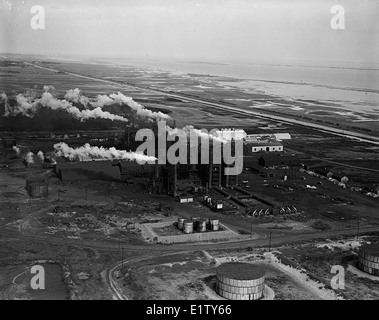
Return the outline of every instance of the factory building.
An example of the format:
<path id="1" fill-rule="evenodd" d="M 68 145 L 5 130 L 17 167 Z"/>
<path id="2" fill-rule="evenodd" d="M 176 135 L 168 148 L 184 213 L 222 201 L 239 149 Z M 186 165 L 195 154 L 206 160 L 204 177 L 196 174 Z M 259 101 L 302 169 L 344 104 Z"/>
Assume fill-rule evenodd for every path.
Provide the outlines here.
<path id="1" fill-rule="evenodd" d="M 248 144 L 248 142 L 265 141 L 274 140 L 278 141 L 287 140 L 293 139 L 289 133 L 274 133 L 272 134 L 252 134 L 246 135 L 245 140 Z"/>
<path id="2" fill-rule="evenodd" d="M 259 152 L 283 152 L 283 146 L 280 142 L 276 141 L 256 141 L 254 142 L 250 142 L 247 144 L 251 151 L 252 152 L 254 153 Z"/>
<path id="3" fill-rule="evenodd" d="M 121 177 L 120 170 L 116 163 L 111 161 L 78 161 L 76 162 L 60 162 L 55 165 L 54 168 L 55 171 L 60 180 L 64 182 L 72 181 L 95 180 L 99 180 L 120 181 Z"/>
<path id="4" fill-rule="evenodd" d="M 284 140 L 288 140 L 292 139 L 291 135 L 288 133 L 274 133 L 273 136 L 273 138 L 279 141 Z"/>

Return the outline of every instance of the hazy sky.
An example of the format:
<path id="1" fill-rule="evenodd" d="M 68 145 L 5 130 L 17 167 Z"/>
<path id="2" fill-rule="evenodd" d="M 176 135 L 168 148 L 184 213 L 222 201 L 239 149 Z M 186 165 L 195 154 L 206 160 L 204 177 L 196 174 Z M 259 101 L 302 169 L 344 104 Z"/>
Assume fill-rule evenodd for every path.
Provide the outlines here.
<path id="1" fill-rule="evenodd" d="M 250 62 L 263 59 L 298 59 L 316 61 L 322 60 L 368 62 L 379 62 L 379 1 L 375 0 L 196 0 L 69 0 L 62 1 L 48 0 L 0 1 L 0 52 L 69 55 L 81 54 L 95 57 L 103 55 L 138 58 L 150 58 L 185 59 L 213 61 L 233 61 Z M 46 13 L 45 30 L 33 30 L 30 25 L 30 21 L 33 16 L 30 12 L 32 5 L 43 5 Z M 332 6 L 338 4 L 345 8 L 345 30 L 333 30 L 329 24 L 333 15 L 330 11 Z"/>

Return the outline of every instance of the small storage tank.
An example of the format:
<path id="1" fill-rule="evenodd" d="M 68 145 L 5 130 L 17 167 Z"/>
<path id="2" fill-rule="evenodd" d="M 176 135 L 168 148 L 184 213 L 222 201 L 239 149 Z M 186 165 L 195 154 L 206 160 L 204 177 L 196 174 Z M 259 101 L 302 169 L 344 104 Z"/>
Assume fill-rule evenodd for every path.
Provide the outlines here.
<path id="1" fill-rule="evenodd" d="M 366 245 L 359 248 L 359 257 L 358 268 L 369 274 L 377 276 L 379 276 L 379 246 L 377 245 Z"/>
<path id="2" fill-rule="evenodd" d="M 206 220 L 201 219 L 197 221 L 196 222 L 196 231 L 201 232 L 205 232 L 206 230 Z"/>
<path id="3" fill-rule="evenodd" d="M 219 229 L 219 220 L 217 219 L 210 219 L 210 230 L 214 231 L 218 231 Z"/>
<path id="4" fill-rule="evenodd" d="M 38 177 L 33 177 L 35 178 L 28 178 L 26 181 L 26 189 L 30 197 L 47 197 L 49 192 L 49 190 L 48 181 Z"/>
<path id="5" fill-rule="evenodd" d="M 189 220 L 185 220 L 183 226 L 183 231 L 186 235 L 187 234 L 193 233 L 193 221 Z"/>
<path id="6" fill-rule="evenodd" d="M 184 224 L 185 219 L 184 218 L 180 218 L 179 216 L 178 221 L 178 225 L 177 223 L 178 229 L 183 230 Z"/>
<path id="7" fill-rule="evenodd" d="M 219 266 L 216 270 L 216 292 L 221 296 L 227 299 L 236 300 L 257 300 L 262 298 L 265 285 L 265 274 L 264 270 L 252 264 L 246 263 L 235 262 L 233 263 L 225 263 Z"/>

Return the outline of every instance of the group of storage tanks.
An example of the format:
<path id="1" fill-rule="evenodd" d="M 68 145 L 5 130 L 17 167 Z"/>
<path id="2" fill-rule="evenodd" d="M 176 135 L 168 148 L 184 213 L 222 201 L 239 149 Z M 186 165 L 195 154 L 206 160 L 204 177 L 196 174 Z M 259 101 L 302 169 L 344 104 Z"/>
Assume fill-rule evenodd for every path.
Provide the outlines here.
<path id="1" fill-rule="evenodd" d="M 179 230 L 182 230 L 185 234 L 189 234 L 195 232 L 205 232 L 208 230 L 213 231 L 217 231 L 220 229 L 219 226 L 219 220 L 217 219 L 202 219 L 198 217 L 193 217 L 189 220 L 184 218 L 179 217 L 178 220 L 177 226 Z"/>

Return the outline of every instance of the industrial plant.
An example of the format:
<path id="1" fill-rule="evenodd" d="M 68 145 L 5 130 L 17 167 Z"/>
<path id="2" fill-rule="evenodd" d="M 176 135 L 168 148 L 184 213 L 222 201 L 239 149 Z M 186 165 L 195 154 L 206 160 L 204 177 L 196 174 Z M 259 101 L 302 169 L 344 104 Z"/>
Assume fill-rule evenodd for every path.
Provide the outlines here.
<path id="1" fill-rule="evenodd" d="M 376 5 L 368 0 L 365 6 L 353 8 L 350 2 L 339 1 L 337 8 L 320 7 L 311 1 L 286 8 L 282 1 L 216 1 L 175 1 L 158 5 L 153 1 L 116 1 L 110 6 L 103 1 L 75 1 L 66 6 L 51 0 L 30 8 L 29 1 L 4 1 L 0 9 L 6 28 L 0 31 L 0 199 L 0 300 L 125 300 L 129 311 L 140 316 L 134 309 L 142 305 L 141 319 L 153 314 L 177 317 L 238 315 L 255 317 L 263 300 L 379 300 L 379 157 L 378 68 L 365 60 L 378 56 L 373 31 L 377 31 Z M 188 302 L 162 304 L 157 300 L 184 300 Z M 342 27 L 344 5 L 346 9 L 346 33 Z M 258 24 L 263 21 L 271 23 L 260 30 Z M 265 306 L 264 313 L 271 316 L 271 310 Z"/>

